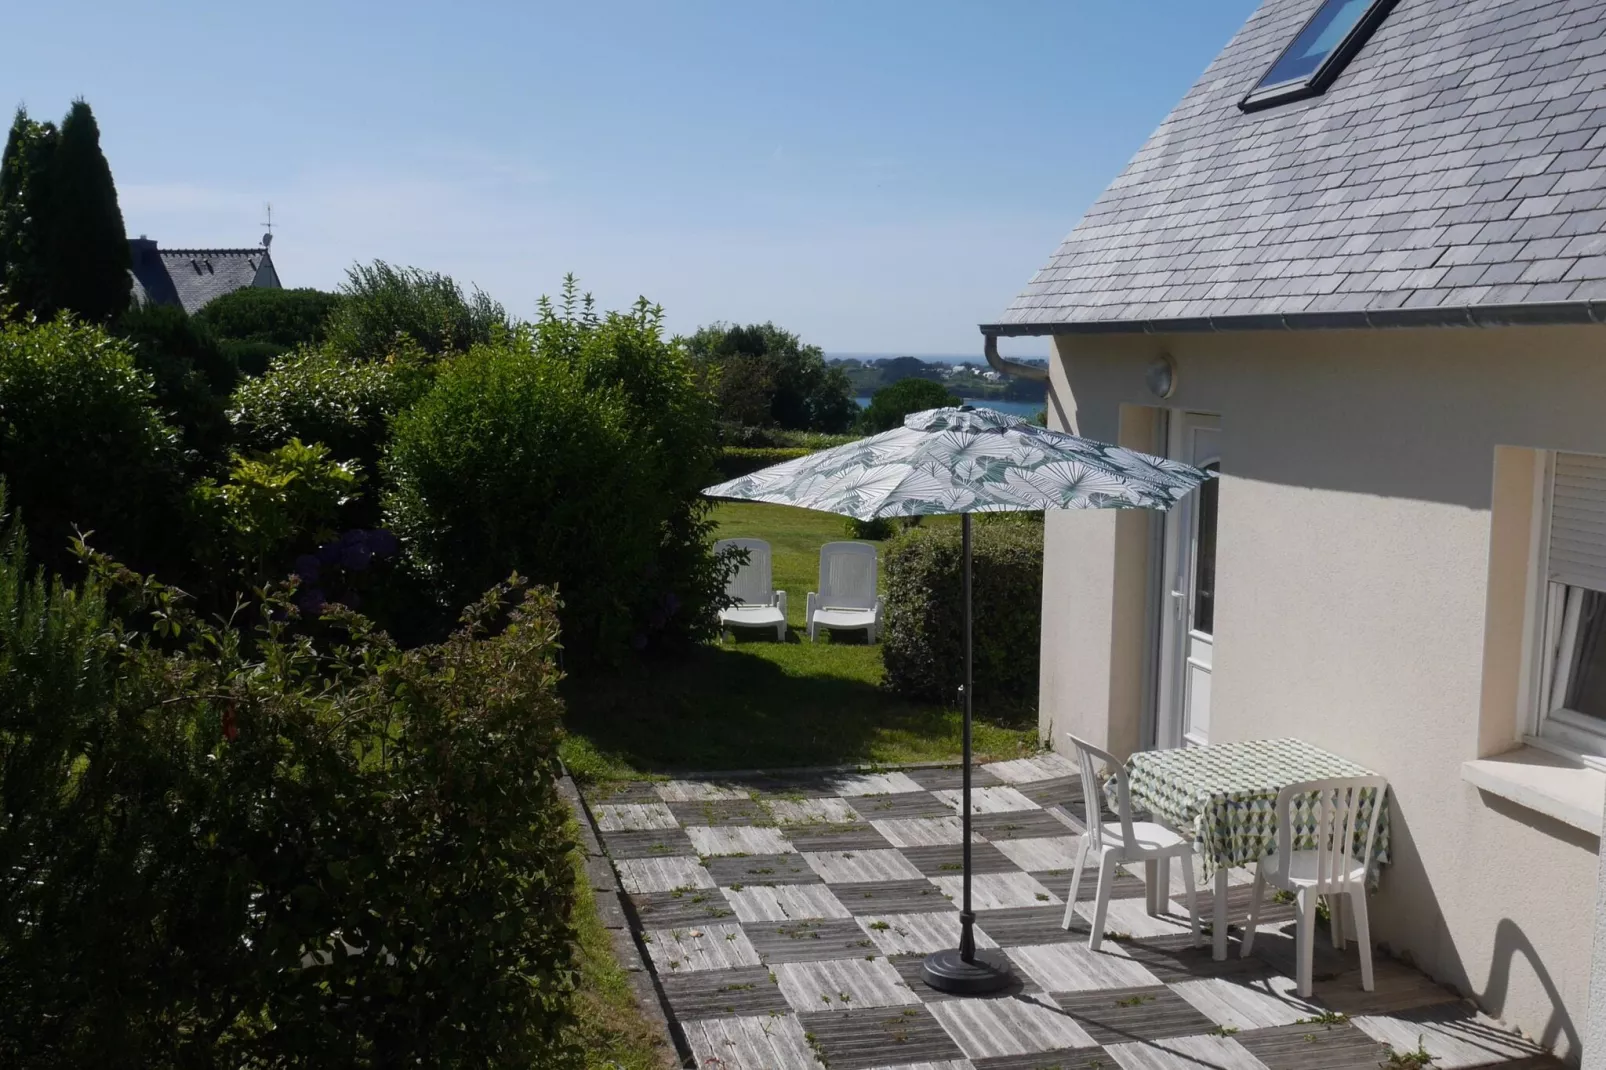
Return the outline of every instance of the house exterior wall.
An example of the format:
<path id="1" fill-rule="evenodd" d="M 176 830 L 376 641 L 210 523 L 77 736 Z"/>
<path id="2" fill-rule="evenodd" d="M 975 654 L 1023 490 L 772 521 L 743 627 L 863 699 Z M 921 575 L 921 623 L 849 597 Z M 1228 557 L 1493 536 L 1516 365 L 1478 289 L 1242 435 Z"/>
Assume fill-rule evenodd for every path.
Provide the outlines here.
<path id="1" fill-rule="evenodd" d="M 1583 1042 L 1584 1054 L 1584 1070 L 1606 1070 L 1606 837 L 1603 837 L 1597 881 L 1597 897 L 1590 1010 Z"/>
<path id="2" fill-rule="evenodd" d="M 1053 368 L 1050 421 L 1090 437 L 1153 449 L 1155 405 L 1220 415 L 1222 452 L 1211 734 L 1214 741 L 1294 735 L 1361 762 L 1390 778 L 1394 857 L 1372 911 L 1374 939 L 1475 998 L 1490 1011 L 1576 1059 L 1588 1018 L 1591 941 L 1581 936 L 1595 915 L 1598 837 L 1480 791 L 1462 779 L 1462 763 L 1513 748 L 1518 736 L 1535 449 L 1606 453 L 1606 328 L 1512 328 L 1058 337 Z M 1041 724 L 1045 738 L 1069 730 L 1129 752 L 1144 738 L 1153 656 L 1146 637 L 1152 516 L 1134 513 L 1050 514 L 1046 536 Z M 1177 391 L 1162 403 L 1144 387 L 1144 367 L 1162 351 L 1177 363 Z"/>

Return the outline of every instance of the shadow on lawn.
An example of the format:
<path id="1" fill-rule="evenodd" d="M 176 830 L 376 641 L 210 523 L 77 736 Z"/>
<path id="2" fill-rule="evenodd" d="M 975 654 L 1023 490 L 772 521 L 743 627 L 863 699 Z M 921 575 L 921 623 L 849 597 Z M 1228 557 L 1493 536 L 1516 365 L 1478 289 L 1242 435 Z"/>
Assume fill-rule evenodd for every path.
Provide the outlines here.
<path id="1" fill-rule="evenodd" d="M 842 643 L 814 647 L 773 644 L 755 654 L 756 644 L 699 648 L 682 662 L 567 680 L 563 686 L 572 740 L 565 757 L 579 776 L 750 768 L 773 768 L 854 763 L 936 760 L 958 755 L 961 719 L 958 711 L 903 699 L 883 691 L 872 681 L 879 676 L 879 651 L 862 647 L 851 664 L 844 664 Z M 994 758 L 1014 757 L 1033 748 L 1036 715 L 1018 713 L 1004 718 L 978 716 L 976 755 Z"/>

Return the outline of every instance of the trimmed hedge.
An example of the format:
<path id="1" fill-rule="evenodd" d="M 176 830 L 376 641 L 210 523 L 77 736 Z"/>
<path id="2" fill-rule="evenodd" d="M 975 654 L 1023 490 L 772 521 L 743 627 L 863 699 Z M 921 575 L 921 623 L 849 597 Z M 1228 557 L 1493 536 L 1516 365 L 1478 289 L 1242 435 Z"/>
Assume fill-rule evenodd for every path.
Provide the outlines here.
<path id="1" fill-rule="evenodd" d="M 808 448 L 796 447 L 723 447 L 716 460 L 716 466 L 723 480 L 733 479 L 773 465 L 807 456 L 816 451 Z"/>
<path id="2" fill-rule="evenodd" d="M 958 527 L 909 529 L 885 549 L 886 615 L 883 654 L 886 687 L 901 695 L 953 704 L 963 677 L 962 540 Z M 1042 526 L 1029 524 L 976 525 L 973 530 L 974 667 L 977 708 L 989 703 L 1035 705 L 1038 690 L 1043 556 Z"/>

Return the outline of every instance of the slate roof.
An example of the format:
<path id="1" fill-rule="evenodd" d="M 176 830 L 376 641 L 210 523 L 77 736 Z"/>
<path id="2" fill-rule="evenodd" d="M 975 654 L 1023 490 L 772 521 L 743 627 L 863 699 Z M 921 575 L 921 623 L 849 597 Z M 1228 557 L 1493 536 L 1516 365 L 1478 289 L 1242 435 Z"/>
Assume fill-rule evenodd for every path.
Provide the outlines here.
<path id="1" fill-rule="evenodd" d="M 135 299 L 144 302 L 181 305 L 188 314 L 193 314 L 213 299 L 241 288 L 256 285 L 278 288 L 280 284 L 266 247 L 235 249 L 158 249 L 155 240 L 130 239 L 130 247 Z"/>
<path id="2" fill-rule="evenodd" d="M 1321 0 L 1265 0 L 1002 316 L 982 330 L 1001 334 L 1575 320 L 1606 321 L 1606 28 L 1600 0 L 1402 0 L 1323 96 L 1245 114 L 1235 106 L 1317 7 Z"/>

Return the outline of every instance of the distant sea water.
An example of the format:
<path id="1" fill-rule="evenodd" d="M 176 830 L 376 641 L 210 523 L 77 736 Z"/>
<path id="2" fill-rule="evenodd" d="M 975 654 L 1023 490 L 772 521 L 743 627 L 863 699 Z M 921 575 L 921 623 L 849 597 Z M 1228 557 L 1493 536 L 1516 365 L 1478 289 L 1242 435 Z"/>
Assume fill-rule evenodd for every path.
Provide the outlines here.
<path id="1" fill-rule="evenodd" d="M 1024 419 L 1030 419 L 1046 406 L 1041 402 L 963 398 L 964 404 L 988 408 Z M 854 399 L 860 408 L 867 408 L 872 400 L 869 396 L 859 396 Z"/>

